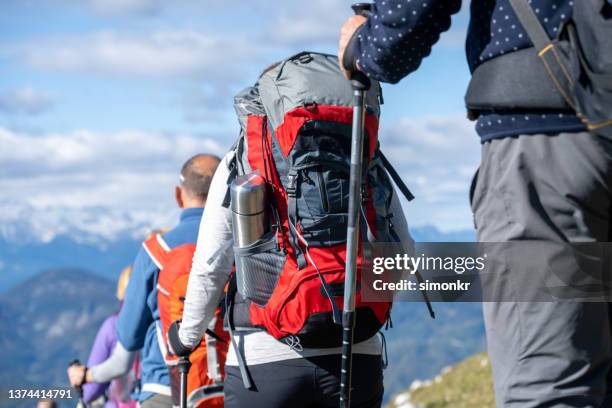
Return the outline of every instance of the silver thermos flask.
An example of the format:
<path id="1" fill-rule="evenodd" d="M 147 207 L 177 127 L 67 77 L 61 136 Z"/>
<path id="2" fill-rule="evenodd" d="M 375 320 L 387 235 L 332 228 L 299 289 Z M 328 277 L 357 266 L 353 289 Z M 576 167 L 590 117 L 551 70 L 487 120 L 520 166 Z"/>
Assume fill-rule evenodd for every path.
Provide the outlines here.
<path id="1" fill-rule="evenodd" d="M 234 245 L 237 247 L 246 247 L 258 240 L 267 232 L 266 189 L 266 182 L 261 176 L 255 173 L 249 173 L 235 178 L 230 187 L 231 195 L 231 200 L 232 222 Z"/>

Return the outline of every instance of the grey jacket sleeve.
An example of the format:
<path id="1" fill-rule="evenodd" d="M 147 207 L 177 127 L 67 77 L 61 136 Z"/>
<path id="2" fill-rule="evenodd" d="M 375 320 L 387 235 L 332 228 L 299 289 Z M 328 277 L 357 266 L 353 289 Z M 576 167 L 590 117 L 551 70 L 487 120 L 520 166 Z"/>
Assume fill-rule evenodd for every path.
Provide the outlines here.
<path id="1" fill-rule="evenodd" d="M 179 334 L 182 345 L 192 348 L 198 344 L 224 294 L 224 288 L 232 270 L 234 259 L 232 240 L 231 211 L 222 205 L 226 192 L 227 186 L 226 182 L 229 174 L 228 164 L 233 155 L 232 151 L 224 157 L 213 178 L 200 228 L 188 284 L 182 321 Z"/>
<path id="2" fill-rule="evenodd" d="M 100 383 L 105 383 L 128 373 L 132 366 L 136 353 L 137 352 L 131 352 L 125 349 L 119 340 L 117 342 L 110 357 L 102 363 L 89 368 L 89 370 L 91 377 L 91 382 Z"/>

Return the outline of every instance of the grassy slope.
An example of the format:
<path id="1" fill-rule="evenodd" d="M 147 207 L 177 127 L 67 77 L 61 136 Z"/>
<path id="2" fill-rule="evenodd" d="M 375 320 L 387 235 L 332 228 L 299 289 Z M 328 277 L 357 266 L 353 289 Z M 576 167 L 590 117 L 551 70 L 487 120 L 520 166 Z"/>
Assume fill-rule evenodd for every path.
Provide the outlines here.
<path id="1" fill-rule="evenodd" d="M 495 408 L 490 363 L 485 353 L 479 353 L 458 364 L 429 382 L 411 391 L 406 391 L 395 396 L 386 408 L 410 408 L 414 407 L 425 408 Z"/>

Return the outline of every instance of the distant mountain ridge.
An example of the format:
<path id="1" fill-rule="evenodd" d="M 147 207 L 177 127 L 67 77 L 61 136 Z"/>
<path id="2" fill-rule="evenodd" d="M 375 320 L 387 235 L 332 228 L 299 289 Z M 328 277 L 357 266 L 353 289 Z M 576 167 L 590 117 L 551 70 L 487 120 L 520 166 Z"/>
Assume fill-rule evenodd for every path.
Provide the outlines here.
<path id="1" fill-rule="evenodd" d="M 7 396 L 6 388 L 67 388 L 66 367 L 73 358 L 86 359 L 93 340 L 102 321 L 112 313 L 118 311 L 118 301 L 114 298 L 115 284 L 109 280 L 98 277 L 79 269 L 57 269 L 44 272 L 0 295 L 0 347 L 4 356 L 0 361 L 0 406 L 20 407 L 33 405 L 32 401 L 3 401 Z"/>
<path id="2" fill-rule="evenodd" d="M 42 210 L 0 201 L 0 294 L 42 271 L 52 268 L 81 268 L 108 279 L 115 279 L 122 268 L 132 262 L 141 242 L 152 229 L 174 225 L 178 219 L 178 211 L 173 209 L 153 213 L 119 212 L 102 208 Z M 432 226 L 412 227 L 411 232 L 415 240 L 421 242 L 452 241 L 474 241 L 474 233 L 468 230 L 462 231 L 443 232 Z"/>
<path id="3" fill-rule="evenodd" d="M 75 242 L 70 236 L 58 236 L 49 242 L 16 243 L 0 238 L 0 293 L 5 291 L 45 270 L 56 268 L 80 268 L 110 280 L 116 279 L 121 269 L 132 262 L 140 245 L 140 241 L 129 237 L 123 237 L 114 241 L 107 241 L 103 243 L 85 243 Z"/>
<path id="4" fill-rule="evenodd" d="M 472 242 L 476 240 L 475 231 L 470 229 L 471 230 L 442 231 L 434 226 L 427 225 L 419 227 L 411 228 L 410 229 L 413 239 L 418 242 Z"/>
<path id="5" fill-rule="evenodd" d="M 0 395 L 7 396 L 5 390 L 13 386 L 66 387 L 65 369 L 71 358 L 86 359 L 98 328 L 102 321 L 112 313 L 118 311 L 118 303 L 114 296 L 116 283 L 79 269 L 55 269 L 41 273 L 0 295 L 0 342 L 5 358 L 0 359 Z M 386 338 L 389 366 L 385 371 L 385 395 L 387 399 L 411 384 L 413 380 L 432 378 L 443 368 L 484 349 L 484 333 L 480 305 L 476 303 L 433 304 L 438 318 L 434 320 L 430 318 L 423 302 L 411 303 L 397 302 L 392 309 L 393 328 L 383 331 Z M 22 405 L 9 404 L 16 407 L 32 406 L 25 401 Z M 5 401 L 0 400 L 0 406 L 8 406 Z"/>
<path id="6" fill-rule="evenodd" d="M 19 378 L 23 379 L 20 384 L 47 385 L 64 385 L 65 365 L 69 359 L 76 356 L 85 359 L 97 329 L 104 318 L 117 309 L 117 303 L 114 298 L 114 283 L 121 269 L 132 262 L 143 238 L 123 233 L 110 239 L 98 235 L 95 240 L 79 240 L 70 231 L 56 235 L 49 241 L 6 236 L 0 237 L 0 315 L 0 345 L 11 357 L 0 362 L 0 392 Z M 484 336 L 480 304 L 435 304 L 437 320 L 430 319 L 425 306 L 420 303 L 396 303 L 393 308 L 393 329 L 385 331 L 390 364 L 385 373 L 386 397 L 407 387 L 413 380 L 430 378 L 446 365 L 453 363 L 484 348 Z M 411 233 L 417 242 L 472 241 L 473 231 L 442 232 L 434 227 L 411 228 Z"/>
<path id="7" fill-rule="evenodd" d="M 19 385 L 65 386 L 65 368 L 69 359 L 75 357 L 85 359 L 98 327 L 104 318 L 118 308 L 114 296 L 114 283 L 121 269 L 133 261 L 143 239 L 152 227 L 171 226 L 177 221 L 178 212 L 167 211 L 167 218 L 145 214 L 138 215 L 95 209 L 47 212 L 14 207 L 12 211 L 0 211 L 0 323 L 4 329 L 0 331 L 0 346 L 10 358 L 0 360 L 0 393 L 19 379 Z M 484 341 L 480 304 L 435 304 L 437 319 L 431 321 L 423 303 L 396 303 L 393 310 L 394 329 L 385 332 L 390 363 L 385 373 L 386 397 L 399 391 L 416 379 L 430 378 L 445 366 L 483 349 Z M 474 234 L 472 230 L 443 232 L 432 226 L 410 228 L 413 238 L 419 242 L 474 241 Z"/>

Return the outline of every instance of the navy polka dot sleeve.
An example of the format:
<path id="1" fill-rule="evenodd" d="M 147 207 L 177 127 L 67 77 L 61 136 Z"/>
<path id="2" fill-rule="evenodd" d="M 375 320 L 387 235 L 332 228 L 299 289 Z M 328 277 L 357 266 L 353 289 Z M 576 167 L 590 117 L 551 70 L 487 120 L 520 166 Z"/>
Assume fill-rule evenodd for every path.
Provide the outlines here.
<path id="1" fill-rule="evenodd" d="M 418 68 L 423 58 L 429 55 L 432 47 L 439 39 L 441 33 L 449 29 L 452 15 L 460 10 L 461 0 L 376 0 L 372 15 L 357 33 L 357 39 L 354 43 L 353 55 L 361 71 L 382 82 L 395 83 Z M 531 46 L 531 41 L 521 25 L 508 0 L 472 0 L 470 4 L 471 15 L 466 44 L 467 61 L 472 72 L 479 65 L 491 59 Z M 483 112 L 476 125 L 476 129 L 483 141 L 522 134 L 573 132 L 584 130 L 584 126 L 572 112 L 533 112 L 532 111 Z M 528 0 L 531 6 L 551 38 L 556 37 L 563 25 L 571 16 L 574 0 Z"/>
<path id="2" fill-rule="evenodd" d="M 354 54 L 360 69 L 368 75 L 380 81 L 392 83 L 396 83 L 401 79 L 418 68 L 423 58 L 430 54 L 432 46 L 438 41 L 440 33 L 449 29 L 451 22 L 451 15 L 459 11 L 461 4 L 461 0 L 383 0 L 375 2 L 371 16 L 363 27 L 359 30 Z"/>

